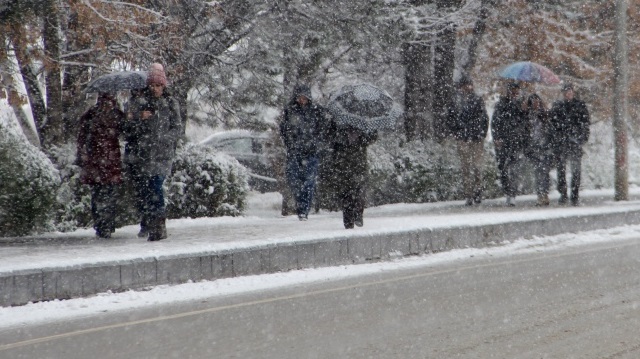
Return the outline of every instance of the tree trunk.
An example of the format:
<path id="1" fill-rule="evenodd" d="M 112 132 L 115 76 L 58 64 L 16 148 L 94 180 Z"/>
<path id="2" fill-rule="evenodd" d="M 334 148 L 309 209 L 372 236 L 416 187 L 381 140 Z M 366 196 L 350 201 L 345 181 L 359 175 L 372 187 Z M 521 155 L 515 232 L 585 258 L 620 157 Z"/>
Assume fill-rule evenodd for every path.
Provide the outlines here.
<path id="1" fill-rule="evenodd" d="M 405 135 L 408 141 L 431 138 L 433 134 L 433 93 L 434 77 L 432 59 L 432 47 L 430 43 L 423 43 L 416 42 L 412 43 L 405 43 L 403 47 L 403 60 L 405 68 L 405 89 L 404 93 L 405 117 Z"/>
<path id="2" fill-rule="evenodd" d="M 64 131 L 62 101 L 62 83 L 60 61 L 60 46 L 61 42 L 60 37 L 59 12 L 58 4 L 56 0 L 51 0 L 47 2 L 47 10 L 44 16 L 43 40 L 45 52 L 47 59 L 45 63 L 46 87 L 46 121 L 43 126 L 41 136 L 45 148 L 62 144 L 64 139 Z"/>
<path id="3" fill-rule="evenodd" d="M 467 52 L 468 54 L 466 62 L 462 64 L 462 70 L 464 74 L 470 74 L 476 63 L 477 57 L 477 49 L 480 42 L 486 31 L 486 21 L 489 15 L 489 6 L 494 5 L 496 0 L 482 0 L 478 16 L 472 32 L 472 37 Z"/>
<path id="4" fill-rule="evenodd" d="M 23 47 L 27 42 L 21 35 L 21 25 L 16 24 L 9 34 L 10 39 L 16 58 L 18 65 L 25 87 L 36 129 L 42 143 L 43 139 L 42 134 L 43 123 L 46 117 L 46 107 L 44 102 L 44 98 L 39 87 L 36 73 L 32 69 L 27 49 Z"/>
<path id="5" fill-rule="evenodd" d="M 455 92 L 453 84 L 453 79 L 455 56 L 454 52 L 455 48 L 456 32 L 455 26 L 447 23 L 440 33 L 436 41 L 434 48 L 434 82 L 433 87 L 434 91 L 433 98 L 434 132 L 435 138 L 439 140 L 446 138 L 449 134 L 449 127 L 450 117 L 454 110 L 454 98 Z"/>
<path id="6" fill-rule="evenodd" d="M 614 71 L 614 94 L 613 109 L 614 115 L 613 122 L 615 154 L 614 199 L 617 201 L 624 200 L 628 200 L 628 150 L 627 119 L 627 107 L 628 97 L 627 93 L 628 77 L 627 32 L 627 16 L 628 0 L 616 0 L 616 17 L 615 40 Z"/>

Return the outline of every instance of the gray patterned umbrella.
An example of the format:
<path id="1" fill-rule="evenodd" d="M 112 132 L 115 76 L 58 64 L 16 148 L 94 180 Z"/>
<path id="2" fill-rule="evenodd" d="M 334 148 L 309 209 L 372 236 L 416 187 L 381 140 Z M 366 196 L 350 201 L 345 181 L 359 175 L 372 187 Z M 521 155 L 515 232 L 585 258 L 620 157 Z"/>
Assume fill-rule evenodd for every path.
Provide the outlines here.
<path id="1" fill-rule="evenodd" d="M 83 92 L 92 93 L 96 92 L 101 93 L 112 93 L 123 90 L 141 89 L 146 87 L 147 73 L 144 71 L 121 71 L 103 75 L 91 82 Z"/>
<path id="2" fill-rule="evenodd" d="M 357 128 L 366 132 L 373 132 L 379 130 L 393 130 L 397 121 L 402 115 L 402 110 L 385 91 L 368 84 L 360 84 L 345 86 L 331 95 L 327 108 L 334 118 L 337 124 L 343 126 L 352 126 Z"/>

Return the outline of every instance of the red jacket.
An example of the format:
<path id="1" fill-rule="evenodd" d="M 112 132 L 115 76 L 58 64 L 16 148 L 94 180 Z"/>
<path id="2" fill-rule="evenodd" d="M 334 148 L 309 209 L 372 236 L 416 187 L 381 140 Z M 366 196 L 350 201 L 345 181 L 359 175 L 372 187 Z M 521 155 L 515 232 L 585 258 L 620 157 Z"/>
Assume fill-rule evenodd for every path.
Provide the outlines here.
<path id="1" fill-rule="evenodd" d="M 77 141 L 77 160 L 82 169 L 81 176 L 81 182 L 88 185 L 105 184 L 116 184 L 122 182 L 121 157 L 119 140 L 121 124 L 124 120 L 124 113 L 115 107 L 111 108 L 105 108 L 97 104 L 80 117 L 79 131 Z"/>

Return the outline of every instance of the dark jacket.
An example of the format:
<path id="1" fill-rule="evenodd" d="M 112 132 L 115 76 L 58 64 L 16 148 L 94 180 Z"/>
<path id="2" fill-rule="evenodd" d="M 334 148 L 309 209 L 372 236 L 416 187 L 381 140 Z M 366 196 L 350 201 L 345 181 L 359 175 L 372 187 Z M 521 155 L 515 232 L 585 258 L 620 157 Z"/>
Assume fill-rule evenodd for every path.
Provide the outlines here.
<path id="1" fill-rule="evenodd" d="M 530 133 L 529 122 L 526 117 L 526 113 L 522 108 L 522 103 L 518 100 L 514 100 L 506 96 L 502 96 L 496 105 L 492 118 L 492 134 L 494 141 L 498 140 L 503 142 L 504 150 L 517 151 L 525 149 L 527 147 Z"/>
<path id="2" fill-rule="evenodd" d="M 550 112 L 551 140 L 551 144 L 555 151 L 574 150 L 579 150 L 588 141 L 590 133 L 590 115 L 585 103 L 575 98 L 570 101 L 564 100 L 556 102 L 553 106 Z"/>
<path id="3" fill-rule="evenodd" d="M 138 170 L 149 175 L 169 175 L 175 153 L 177 142 L 182 133 L 182 124 L 178 102 L 165 90 L 162 97 L 156 98 L 147 90 L 139 97 L 134 99 L 130 107 L 132 118 L 125 122 L 124 130 L 127 143 L 125 150 L 125 162 L 130 165 L 137 166 Z M 152 117 L 146 120 L 140 118 L 141 112 L 146 110 L 154 112 Z"/>
<path id="4" fill-rule="evenodd" d="M 286 108 L 285 107 L 283 120 L 280 124 L 280 133 L 288 155 L 308 157 L 314 157 L 318 155 L 325 141 L 327 124 L 324 115 L 324 111 L 321 107 L 314 104 L 311 100 L 304 106 L 299 106 L 294 97 Z"/>
<path id="5" fill-rule="evenodd" d="M 473 93 L 461 95 L 458 109 L 451 127 L 452 134 L 456 139 L 464 141 L 482 141 L 486 136 L 488 129 L 489 120 L 483 99 L 479 96 Z"/>
<path id="6" fill-rule="evenodd" d="M 547 155 L 551 153 L 550 143 L 551 129 L 550 125 L 549 112 L 544 109 L 536 110 L 530 109 L 526 112 L 530 127 L 529 144 L 527 154 L 530 158 L 537 159 L 542 158 L 543 155 Z"/>
<path id="7" fill-rule="evenodd" d="M 116 184 L 121 182 L 121 157 L 119 139 L 121 125 L 124 121 L 124 113 L 116 108 L 106 111 L 97 104 L 80 117 L 79 130 L 77 138 L 77 162 L 82 169 L 81 174 L 81 182 L 90 185 Z"/>
<path id="8" fill-rule="evenodd" d="M 367 179 L 369 167 L 368 168 L 367 150 L 368 146 L 378 139 L 377 133 L 366 133 L 360 130 L 350 127 L 336 126 L 333 121 L 329 132 L 331 140 L 331 151 L 330 162 L 335 182 L 336 190 L 346 190 L 358 186 L 363 186 Z"/>

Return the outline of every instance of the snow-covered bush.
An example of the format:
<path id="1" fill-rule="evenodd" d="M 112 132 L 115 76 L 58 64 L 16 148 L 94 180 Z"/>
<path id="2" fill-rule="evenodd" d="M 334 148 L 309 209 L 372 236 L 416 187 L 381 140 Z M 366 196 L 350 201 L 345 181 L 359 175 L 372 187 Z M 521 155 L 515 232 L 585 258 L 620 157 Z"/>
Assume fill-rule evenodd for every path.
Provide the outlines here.
<path id="1" fill-rule="evenodd" d="M 398 135 L 386 135 L 369 148 L 370 180 L 368 191 L 368 200 L 371 205 L 380 205 L 388 203 L 414 203 L 453 200 L 463 198 L 460 165 L 454 141 L 447 141 L 440 143 L 429 141 L 422 142 L 418 141 L 406 142 Z M 483 167 L 484 196 L 488 198 L 498 196 L 500 192 L 496 166 L 490 151 L 485 152 Z"/>
<path id="2" fill-rule="evenodd" d="M 245 209 L 246 197 L 249 190 L 247 182 L 247 171 L 237 160 L 224 154 L 216 153 L 211 147 L 190 145 L 178 151 L 173 167 L 172 174 L 167 180 L 167 213 L 169 218 L 179 218 L 188 217 L 192 218 L 222 216 L 238 216 Z"/>
<path id="3" fill-rule="evenodd" d="M 56 203 L 56 195 L 60 182 L 59 173 L 47 156 L 13 131 L 10 131 L 0 124 L 0 236 L 20 236 L 51 229 L 51 216 Z"/>

